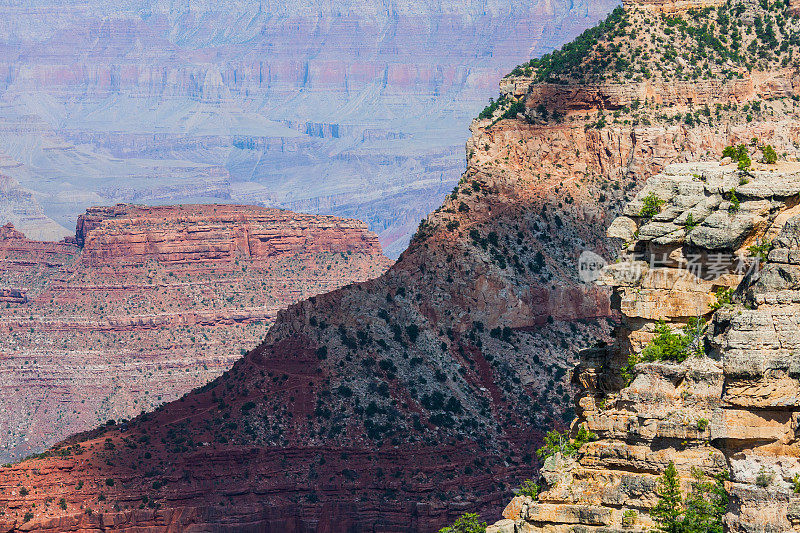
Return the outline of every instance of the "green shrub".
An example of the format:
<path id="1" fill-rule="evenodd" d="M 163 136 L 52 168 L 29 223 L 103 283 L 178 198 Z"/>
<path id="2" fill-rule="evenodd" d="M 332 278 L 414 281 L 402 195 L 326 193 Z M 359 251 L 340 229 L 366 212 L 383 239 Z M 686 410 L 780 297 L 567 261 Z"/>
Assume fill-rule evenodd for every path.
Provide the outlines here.
<path id="1" fill-rule="evenodd" d="M 796 494 L 800 494 L 800 474 L 795 474 L 795 475 L 792 481 L 793 487 L 793 492 Z"/>
<path id="2" fill-rule="evenodd" d="M 652 192 L 643 199 L 643 206 L 639 214 L 642 217 L 647 218 L 651 218 L 660 212 L 661 208 L 666 202 L 653 193 Z"/>
<path id="3" fill-rule="evenodd" d="M 527 496 L 535 500 L 537 499 L 540 488 L 536 483 L 529 479 L 526 479 L 521 485 L 518 492 L 521 495 Z"/>
<path id="4" fill-rule="evenodd" d="M 737 162 L 738 168 L 741 171 L 748 171 L 752 163 L 747 148 L 743 143 L 735 147 L 730 145 L 723 150 L 723 157 L 730 157 L 735 162 Z"/>
<path id="5" fill-rule="evenodd" d="M 23 519 L 24 522 L 28 522 L 32 520 L 34 517 L 33 513 L 31 512 L 26 512 Z"/>
<path id="6" fill-rule="evenodd" d="M 762 488 L 766 488 L 771 485 L 774 479 L 774 475 L 772 472 L 768 472 L 763 465 L 756 477 L 756 485 Z"/>
<path id="7" fill-rule="evenodd" d="M 696 227 L 698 223 L 694 220 L 692 213 L 689 213 L 685 222 L 684 226 L 685 230 L 687 233 L 692 230 Z"/>
<path id="8" fill-rule="evenodd" d="M 62 510 L 66 510 L 67 508 L 67 504 L 65 499 L 63 498 L 62 497 L 59 501 L 59 506 Z"/>
<path id="9" fill-rule="evenodd" d="M 710 305 L 712 310 L 717 310 L 723 307 L 729 306 L 733 304 L 732 298 L 734 291 L 732 288 L 726 288 L 722 287 L 718 288 L 715 295 L 717 300 L 714 304 Z"/>
<path id="10" fill-rule="evenodd" d="M 439 530 L 439 533 L 485 533 L 487 525 L 485 522 L 481 522 L 479 514 L 471 513 L 466 513 L 457 519 L 453 525 Z"/>
<path id="11" fill-rule="evenodd" d="M 734 213 L 738 212 L 740 210 L 741 204 L 740 200 L 739 200 L 735 190 L 732 190 L 730 194 L 729 201 L 730 201 L 729 212 Z"/>
<path id="12" fill-rule="evenodd" d="M 580 449 L 585 444 L 592 441 L 597 440 L 597 435 L 589 431 L 582 425 L 579 429 L 574 439 L 569 438 L 569 431 L 567 430 L 562 433 L 555 430 L 549 431 L 545 437 L 545 441 L 544 446 L 538 449 L 536 453 L 541 459 L 545 459 L 559 452 L 566 457 L 574 456 Z"/>
<path id="13" fill-rule="evenodd" d="M 748 247 L 748 252 L 751 257 L 755 257 L 760 261 L 767 261 L 769 253 L 773 247 L 773 242 L 761 242 L 754 245 Z"/>
<path id="14" fill-rule="evenodd" d="M 521 113 L 525 113 L 526 109 L 525 106 L 524 101 L 520 100 L 512 103 L 507 110 L 503 113 L 502 118 L 505 119 L 513 119 L 517 118 L 517 115 Z"/>
<path id="15" fill-rule="evenodd" d="M 703 338 L 706 327 L 704 320 L 691 319 L 681 332 L 673 332 L 662 319 L 656 324 L 655 331 L 656 335 L 640 354 L 633 353 L 628 356 L 628 363 L 619 371 L 626 387 L 633 380 L 636 365 L 643 362 L 654 362 L 666 360 L 680 363 L 686 360 L 690 355 L 701 356 L 705 353 Z"/>
<path id="16" fill-rule="evenodd" d="M 739 158 L 738 163 L 738 170 L 744 172 L 748 171 L 750 169 L 752 162 L 749 156 L 746 154 Z"/>
<path id="17" fill-rule="evenodd" d="M 697 422 L 697 427 L 698 431 L 702 431 L 701 432 L 706 430 L 709 424 L 708 420 L 704 418 L 700 418 Z"/>
<path id="18" fill-rule="evenodd" d="M 760 148 L 762 152 L 765 164 L 777 164 L 777 154 L 774 148 L 770 145 L 765 145 Z"/>
<path id="19" fill-rule="evenodd" d="M 623 516 L 622 525 L 626 528 L 630 528 L 634 527 L 638 519 L 638 512 L 633 509 L 628 509 L 623 512 Z"/>
<path id="20" fill-rule="evenodd" d="M 654 339 L 645 347 L 641 354 L 641 362 L 652 362 L 666 360 L 680 362 L 685 361 L 688 356 L 688 340 L 686 336 L 672 331 L 662 319 L 656 326 Z"/>
<path id="21" fill-rule="evenodd" d="M 490 99 L 490 103 L 483 109 L 479 115 L 478 119 L 490 119 L 499 108 L 501 106 L 502 100 L 496 102 L 494 99 Z"/>

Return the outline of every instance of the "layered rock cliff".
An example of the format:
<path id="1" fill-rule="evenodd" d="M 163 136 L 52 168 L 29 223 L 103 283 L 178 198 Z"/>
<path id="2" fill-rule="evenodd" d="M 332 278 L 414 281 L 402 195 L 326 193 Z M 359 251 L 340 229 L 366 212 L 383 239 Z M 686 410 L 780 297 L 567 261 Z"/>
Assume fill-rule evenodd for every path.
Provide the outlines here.
<path id="1" fill-rule="evenodd" d="M 733 3 L 705 13 L 686 12 L 679 20 L 636 5 L 615 13 L 597 29 L 547 59 L 523 65 L 502 82 L 503 96 L 473 123 L 465 175 L 440 208 L 423 221 L 408 250 L 383 277 L 298 303 L 281 313 L 264 342 L 211 384 L 123 426 L 110 426 L 70 439 L 44 456 L 0 471 L 8 529 L 79 530 L 135 527 L 208 529 L 243 526 L 269 531 L 434 530 L 465 510 L 477 510 L 492 519 L 520 481 L 536 474 L 535 453 L 546 430 L 567 426 L 574 416 L 572 397 L 577 391 L 570 374 L 580 349 L 612 337 L 612 301 L 607 290 L 581 282 L 576 264 L 583 250 L 613 258 L 618 249 L 604 233 L 646 178 L 673 162 L 717 159 L 725 145 L 756 140 L 775 146 L 783 161 L 795 157 L 797 137 L 795 89 L 778 91 L 757 81 L 764 76 L 793 81 L 799 28 L 784 4 L 745 3 L 741 12 Z M 576 107 L 540 98 L 551 85 L 571 87 L 578 98 L 599 83 L 605 94 L 623 93 L 648 71 L 658 91 L 674 82 L 678 97 L 615 106 L 602 97 Z M 742 55 L 720 57 L 719 46 L 699 32 L 708 17 L 727 21 L 728 32 L 736 33 Z M 715 79 L 744 80 L 749 90 L 721 91 L 702 89 Z M 602 509 L 587 530 L 601 528 L 609 511 Z M 722 43 L 721 22 L 713 26 L 713 37 Z M 765 52 L 774 63 L 750 61 Z M 769 201 L 760 218 L 773 216 Z M 702 68 L 698 74 L 688 68 L 693 61 Z M 578 505 L 571 516 L 583 516 Z"/>
<path id="2" fill-rule="evenodd" d="M 0 227 L 0 382 L 0 457 L 5 462 L 37 453 L 68 435 L 113 419 L 128 419 L 210 381 L 232 365 L 243 349 L 260 341 L 280 309 L 305 297 L 380 275 L 391 262 L 383 256 L 376 237 L 362 222 L 331 217 L 319 217 L 251 206 L 199 205 L 150 207 L 121 205 L 90 209 L 79 219 L 72 243 L 31 241 L 11 226 Z"/>
<path id="3" fill-rule="evenodd" d="M 676 165 L 650 179 L 623 216 L 612 223 L 610 236 L 629 240 L 620 261 L 603 269 L 598 282 L 614 287 L 615 301 L 624 318 L 615 346 L 587 351 L 575 375 L 584 389 L 578 402 L 579 415 L 573 427 L 584 426 L 598 438 L 582 447 L 573 457 L 558 453 L 547 460 L 541 475 L 545 488 L 536 500 L 520 495 L 504 511 L 506 518 L 489 529 L 494 532 L 587 531 L 651 531 L 655 525 L 650 513 L 657 500 L 658 479 L 671 461 L 677 466 L 686 493 L 699 471 L 708 476 L 730 472 L 726 487 L 731 499 L 725 519 L 726 530 L 746 532 L 789 531 L 795 528 L 798 501 L 793 482 L 798 472 L 795 431 L 797 378 L 793 369 L 800 341 L 797 303 L 800 298 L 798 279 L 800 166 L 796 163 L 746 172 L 711 163 Z M 644 348 L 658 335 L 659 321 L 677 331 L 698 318 L 711 320 L 707 331 L 695 328 L 696 341 L 684 362 L 647 360 L 625 370 L 625 361 L 641 360 Z M 652 193 L 666 202 L 653 218 L 642 216 L 645 201 Z"/>

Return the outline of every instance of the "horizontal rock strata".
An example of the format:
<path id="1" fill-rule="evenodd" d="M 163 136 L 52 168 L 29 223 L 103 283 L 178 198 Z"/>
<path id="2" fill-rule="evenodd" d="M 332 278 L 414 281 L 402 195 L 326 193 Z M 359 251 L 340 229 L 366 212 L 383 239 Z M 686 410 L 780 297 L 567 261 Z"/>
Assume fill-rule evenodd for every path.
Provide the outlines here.
<path id="1" fill-rule="evenodd" d="M 309 296 L 381 274 L 391 262 L 383 256 L 376 237 L 362 222 L 331 217 L 318 217 L 250 206 L 208 205 L 148 207 L 121 205 L 89 209 L 78 221 L 76 237 L 58 243 L 29 240 L 11 226 L 0 228 L 0 299 L 0 459 L 4 461 L 25 457 L 72 433 L 90 428 L 111 419 L 126 419 L 179 396 L 219 375 L 263 336 L 281 308 Z"/>
<path id="2" fill-rule="evenodd" d="M 693 468 L 711 475 L 729 472 L 730 505 L 725 520 L 727 531 L 754 533 L 796 530 L 799 500 L 792 482 L 800 472 L 795 421 L 798 415 L 800 328 L 800 218 L 796 165 L 765 166 L 744 174 L 729 166 L 704 163 L 669 166 L 662 175 L 654 176 L 611 226 L 610 235 L 628 240 L 621 261 L 604 268 L 599 281 L 614 288 L 614 302 L 625 318 L 616 347 L 586 352 L 575 378 L 584 386 L 577 422 L 596 434 L 599 440 L 585 444 L 575 457 L 554 456 L 546 461 L 542 475 L 545 489 L 536 501 L 520 495 L 504 511 L 505 520 L 488 528 L 493 533 L 574 531 L 579 524 L 583 531 L 651 531 L 655 524 L 649 513 L 657 501 L 655 491 L 659 477 L 671 460 L 675 464 L 688 491 Z M 662 320 L 676 329 L 694 317 L 712 318 L 704 340 L 706 356 L 691 356 L 683 363 L 663 361 L 637 364 L 631 384 L 621 383 L 619 369 L 630 352 L 639 352 L 653 337 L 654 322 Z M 645 199 L 654 194 L 666 202 L 655 216 L 642 216 Z M 772 249 L 760 259 L 747 249 L 768 239 Z M 717 300 L 724 289 L 736 289 L 733 303 Z M 735 209 L 727 199 L 734 189 L 742 202 Z M 700 269 L 691 271 L 687 258 L 697 255 Z M 636 520 L 623 522 L 625 511 L 635 511 Z M 740 272 L 737 257 L 747 257 L 747 268 Z M 689 213 L 697 217 L 689 228 L 684 224 Z"/>

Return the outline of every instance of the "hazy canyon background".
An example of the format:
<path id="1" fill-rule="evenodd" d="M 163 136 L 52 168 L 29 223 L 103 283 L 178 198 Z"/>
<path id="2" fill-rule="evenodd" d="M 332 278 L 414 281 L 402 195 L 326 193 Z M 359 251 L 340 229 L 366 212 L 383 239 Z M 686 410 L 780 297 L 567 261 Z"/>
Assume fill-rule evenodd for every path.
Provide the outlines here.
<path id="1" fill-rule="evenodd" d="M 438 206 L 465 169 L 464 148 L 470 121 L 496 92 L 499 78 L 519 63 L 555 48 L 602 18 L 618 2 L 577 0 L 489 0 L 389 2 L 376 0 L 222 1 L 5 1 L 0 1 L 0 223 L 11 222 L 30 238 L 55 240 L 74 233 L 75 219 L 89 206 L 124 202 L 159 204 L 222 202 L 256 204 L 316 214 L 332 214 L 364 220 L 379 236 L 387 256 L 398 257 L 422 217 Z"/>

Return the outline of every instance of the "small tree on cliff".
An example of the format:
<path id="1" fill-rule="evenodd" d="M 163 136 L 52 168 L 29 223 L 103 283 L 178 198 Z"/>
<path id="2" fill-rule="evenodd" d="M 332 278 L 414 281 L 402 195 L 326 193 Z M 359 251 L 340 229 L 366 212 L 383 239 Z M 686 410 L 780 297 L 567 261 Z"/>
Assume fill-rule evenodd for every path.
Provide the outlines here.
<path id="1" fill-rule="evenodd" d="M 692 468 L 693 479 L 691 492 L 686 499 L 686 511 L 682 529 L 687 533 L 723 533 L 723 517 L 727 509 L 729 499 L 723 482 L 729 477 L 727 472 L 710 478 L 697 468 Z"/>
<path id="2" fill-rule="evenodd" d="M 659 481 L 656 493 L 658 497 L 658 503 L 650 513 L 658 524 L 658 531 L 665 533 L 684 533 L 681 517 L 683 513 L 682 503 L 683 501 L 680 486 L 680 480 L 674 462 L 671 461 Z"/>
<path id="3" fill-rule="evenodd" d="M 487 526 L 486 522 L 481 522 L 479 514 L 471 513 L 466 513 L 457 519 L 455 523 L 451 526 L 440 529 L 438 533 L 485 533 Z"/>

